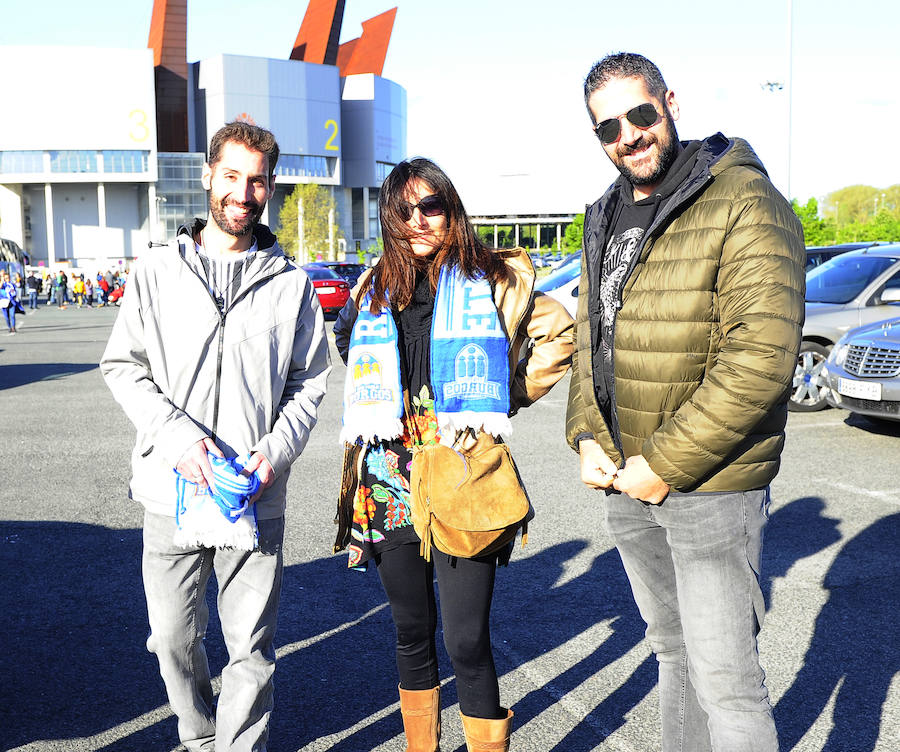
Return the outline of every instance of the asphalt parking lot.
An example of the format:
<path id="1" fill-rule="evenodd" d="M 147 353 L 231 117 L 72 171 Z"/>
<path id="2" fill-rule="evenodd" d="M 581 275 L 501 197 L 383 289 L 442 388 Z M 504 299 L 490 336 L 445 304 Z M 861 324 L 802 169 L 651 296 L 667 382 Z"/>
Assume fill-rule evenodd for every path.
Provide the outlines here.
<path id="1" fill-rule="evenodd" d="M 140 581 L 141 510 L 125 498 L 133 430 L 105 387 L 96 366 L 117 310 L 70 309 L 29 312 L 15 337 L 0 333 L 0 465 L 4 471 L 0 490 L 0 628 L 4 637 L 0 660 L 0 750 L 153 752 L 177 749 L 177 734 L 152 657 L 145 649 L 146 615 Z M 770 606 L 760 643 L 783 750 L 852 752 L 900 750 L 900 556 L 900 424 L 879 423 L 832 410 L 790 416 L 782 471 L 772 487 L 772 510 L 765 541 L 763 575 Z M 498 574 L 492 627 L 503 700 L 516 711 L 512 749 L 523 752 L 646 752 L 659 749 L 655 662 L 642 639 L 642 628 L 618 558 L 599 522 L 602 497 L 579 484 L 575 457 L 562 440 L 566 392 L 565 383 L 514 420 L 513 450 L 537 511 L 526 547 L 516 549 L 511 566 Z M 338 433 L 343 366 L 336 362 L 320 421 L 290 480 L 285 577 L 277 644 L 276 703 L 268 752 L 399 752 L 402 744 L 389 611 L 375 573 L 347 572 L 344 557 L 330 555 L 340 459 Z M 444 750 L 464 751 L 453 677 L 444 655 Z M 214 675 L 226 660 L 214 618 L 207 642 Z"/>

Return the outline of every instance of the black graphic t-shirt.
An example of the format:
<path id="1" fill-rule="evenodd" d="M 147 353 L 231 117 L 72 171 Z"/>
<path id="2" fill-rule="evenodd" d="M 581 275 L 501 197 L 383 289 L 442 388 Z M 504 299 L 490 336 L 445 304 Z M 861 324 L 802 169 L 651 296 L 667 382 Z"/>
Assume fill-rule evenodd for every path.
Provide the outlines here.
<path id="1" fill-rule="evenodd" d="M 645 235 L 653 223 L 661 206 L 689 177 L 696 161 L 701 141 L 683 142 L 681 150 L 653 195 L 636 202 L 633 197 L 633 186 L 621 177 L 618 205 L 609 228 L 601 265 L 600 290 L 601 313 L 599 353 L 594 355 L 601 357 L 603 378 L 595 385 L 599 406 L 619 443 L 618 424 L 613 414 L 614 392 L 614 376 L 613 351 L 616 316 L 622 305 L 622 295 L 629 277 L 637 263 L 639 254 L 645 244 Z"/>
<path id="2" fill-rule="evenodd" d="M 654 218 L 659 204 L 658 194 L 637 202 L 623 200 L 615 222 L 611 227 L 609 238 L 603 256 L 599 289 L 601 306 L 600 345 L 602 360 L 603 383 L 598 385 L 598 399 L 604 415 L 610 424 L 613 389 L 613 340 L 616 315 L 621 306 L 622 291 L 637 260 L 636 256 L 642 245 L 641 241 Z"/>

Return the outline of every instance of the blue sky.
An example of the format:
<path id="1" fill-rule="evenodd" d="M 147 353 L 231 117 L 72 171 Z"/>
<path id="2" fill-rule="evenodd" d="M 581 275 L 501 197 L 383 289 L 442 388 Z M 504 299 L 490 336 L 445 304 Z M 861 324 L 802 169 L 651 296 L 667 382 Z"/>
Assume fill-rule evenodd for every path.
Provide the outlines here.
<path id="1" fill-rule="evenodd" d="M 342 41 L 360 35 L 360 22 L 396 5 L 399 9 L 383 75 L 407 88 L 409 112 L 408 151 L 436 159 L 454 180 L 470 212 L 517 211 L 576 211 L 597 197 L 615 176 L 591 131 L 582 100 L 581 83 L 592 63 L 610 51 L 641 51 L 656 62 L 681 103 L 680 137 L 700 138 L 718 130 L 750 140 L 781 191 L 787 191 L 790 152 L 790 194 L 803 200 L 858 182 L 883 187 L 900 182 L 900 159 L 886 137 L 900 121 L 900 100 L 893 85 L 900 67 L 900 5 L 879 0 L 793 0 L 793 113 L 789 153 L 787 91 L 766 92 L 762 83 L 788 81 L 788 0 L 700 0 L 679 4 L 661 0 L 646 0 L 633 4 L 580 0 L 532 3 L 479 0 L 347 0 Z M 32 0 L 0 0 L 0 44 L 36 44 L 134 48 L 146 46 L 153 0 Z M 306 9 L 304 0 L 190 0 L 187 59 L 195 60 L 221 53 L 287 58 Z"/>

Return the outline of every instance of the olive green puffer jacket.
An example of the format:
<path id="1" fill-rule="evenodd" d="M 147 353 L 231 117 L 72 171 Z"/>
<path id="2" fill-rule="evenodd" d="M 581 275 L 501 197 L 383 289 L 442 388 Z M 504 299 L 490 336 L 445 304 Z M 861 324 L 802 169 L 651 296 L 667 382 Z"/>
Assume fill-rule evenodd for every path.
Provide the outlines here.
<path id="1" fill-rule="evenodd" d="M 598 407 L 594 384 L 600 372 L 592 357 L 599 344 L 599 271 L 606 234 L 618 193 L 626 184 L 620 179 L 586 212 L 583 260 L 567 418 L 567 440 L 577 450 L 577 439 L 593 436 L 620 467 L 626 457 L 642 454 L 654 471 L 676 491 L 739 491 L 763 487 L 777 475 L 784 438 L 787 408 L 804 316 L 805 281 L 803 231 L 789 204 L 771 184 L 759 159 L 746 142 L 716 134 L 703 141 L 692 173 L 661 206 L 645 236 L 638 260 L 625 286 L 613 336 L 614 408 L 619 423 L 617 439 Z"/>

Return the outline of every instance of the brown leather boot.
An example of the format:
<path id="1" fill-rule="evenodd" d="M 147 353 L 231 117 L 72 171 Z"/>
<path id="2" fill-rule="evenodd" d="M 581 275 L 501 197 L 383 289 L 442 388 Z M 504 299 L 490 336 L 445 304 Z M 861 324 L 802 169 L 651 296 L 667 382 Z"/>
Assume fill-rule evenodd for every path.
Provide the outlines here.
<path id="1" fill-rule="evenodd" d="M 399 687 L 401 713 L 407 743 L 406 752 L 438 752 L 441 726 L 440 721 L 440 686 L 427 690 L 405 690 Z"/>
<path id="2" fill-rule="evenodd" d="M 512 719 L 514 714 L 512 710 L 507 710 L 507 718 L 499 719 L 487 719 L 471 717 L 461 714 L 468 752 L 508 752 Z"/>

